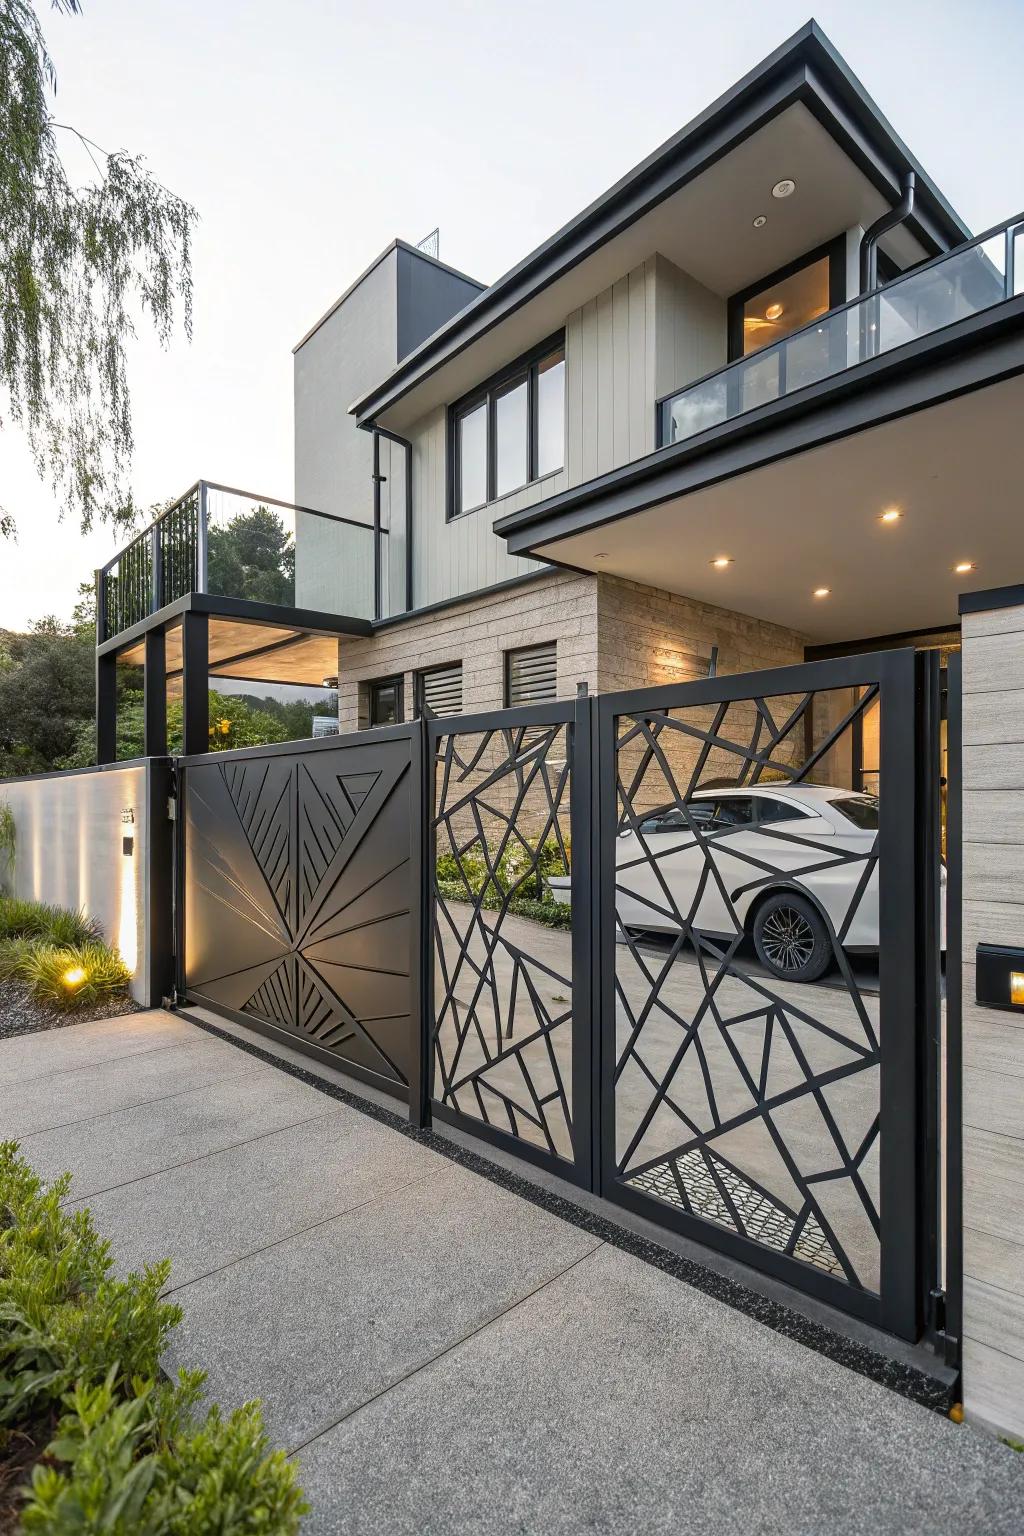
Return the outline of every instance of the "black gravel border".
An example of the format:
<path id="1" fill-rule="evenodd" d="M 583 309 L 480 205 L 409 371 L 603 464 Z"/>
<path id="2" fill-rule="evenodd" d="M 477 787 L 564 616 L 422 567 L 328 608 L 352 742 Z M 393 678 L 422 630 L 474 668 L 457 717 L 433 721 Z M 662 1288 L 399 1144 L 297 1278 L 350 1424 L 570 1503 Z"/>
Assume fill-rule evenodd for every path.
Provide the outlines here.
<path id="1" fill-rule="evenodd" d="M 414 1127 L 401 1114 L 362 1097 L 201 1018 L 186 1008 L 179 1011 L 194 1025 L 396 1131 L 609 1244 L 636 1257 L 745 1314 L 781 1334 L 932 1411 L 945 1415 L 955 1400 L 955 1389 L 948 1381 L 906 1361 L 892 1357 L 692 1259 L 665 1248 L 572 1201 L 430 1130 Z"/>
<path id="2" fill-rule="evenodd" d="M 38 1032 L 44 1032 L 79 1024 L 117 1017 L 139 1011 L 140 1007 L 129 995 L 106 998 L 92 1005 L 75 1008 L 59 1009 L 35 1000 L 20 981 L 0 979 L 0 1040 Z"/>

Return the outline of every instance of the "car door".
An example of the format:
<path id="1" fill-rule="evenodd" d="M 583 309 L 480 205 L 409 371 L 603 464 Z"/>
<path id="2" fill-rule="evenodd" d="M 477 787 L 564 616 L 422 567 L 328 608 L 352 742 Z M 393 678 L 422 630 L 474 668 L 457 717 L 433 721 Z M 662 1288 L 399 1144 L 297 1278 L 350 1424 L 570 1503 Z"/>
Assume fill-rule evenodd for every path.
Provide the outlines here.
<path id="1" fill-rule="evenodd" d="M 631 829 L 621 832 L 616 847 L 616 911 L 619 922 L 627 928 L 677 931 L 682 920 L 712 934 L 731 934 L 737 931 L 729 900 L 730 881 L 737 882 L 749 868 L 740 857 L 755 834 L 751 796 L 745 794 L 716 797 L 696 797 L 687 803 L 685 815 L 677 806 L 644 818 L 635 832 Z"/>

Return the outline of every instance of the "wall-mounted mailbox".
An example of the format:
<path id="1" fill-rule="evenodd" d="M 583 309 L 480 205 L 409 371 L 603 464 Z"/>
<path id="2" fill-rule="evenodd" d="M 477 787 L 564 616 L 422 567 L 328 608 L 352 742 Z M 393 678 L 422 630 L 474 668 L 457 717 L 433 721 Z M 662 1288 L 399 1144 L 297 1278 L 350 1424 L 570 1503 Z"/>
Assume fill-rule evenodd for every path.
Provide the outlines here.
<path id="1" fill-rule="evenodd" d="M 982 1006 L 1024 1012 L 1024 948 L 979 944 L 976 951 L 976 1002 Z"/>

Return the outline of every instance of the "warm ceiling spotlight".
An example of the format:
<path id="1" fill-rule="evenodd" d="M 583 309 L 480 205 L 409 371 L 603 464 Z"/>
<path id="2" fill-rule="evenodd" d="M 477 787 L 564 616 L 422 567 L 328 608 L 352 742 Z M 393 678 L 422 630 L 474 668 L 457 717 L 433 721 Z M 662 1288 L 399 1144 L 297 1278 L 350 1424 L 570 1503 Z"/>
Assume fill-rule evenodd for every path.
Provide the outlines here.
<path id="1" fill-rule="evenodd" d="M 710 564 L 717 569 L 725 569 L 733 563 L 733 558 L 722 555 L 711 560 Z"/>
<path id="2" fill-rule="evenodd" d="M 608 558 L 607 552 L 596 552 L 593 558 L 596 560 L 604 560 Z"/>
<path id="3" fill-rule="evenodd" d="M 903 514 L 898 508 L 892 507 L 883 511 L 879 519 L 883 524 L 891 524 L 900 520 Z"/>
<path id="4" fill-rule="evenodd" d="M 953 568 L 954 573 L 959 575 L 968 574 L 976 569 L 976 563 L 968 561 L 959 561 Z"/>
<path id="5" fill-rule="evenodd" d="M 831 589 L 826 586 L 815 588 L 812 595 L 817 599 L 825 598 L 831 594 Z"/>
<path id="6" fill-rule="evenodd" d="M 766 319 L 770 321 L 776 321 L 781 318 L 784 312 L 784 306 L 780 303 L 776 302 L 771 304 L 766 308 L 765 315 Z"/>
<path id="7" fill-rule="evenodd" d="M 794 180 L 790 178 L 782 178 L 772 187 L 771 192 L 772 197 L 778 200 L 784 199 L 790 196 L 796 190 L 796 184 Z"/>
<path id="8" fill-rule="evenodd" d="M 753 219 L 752 224 L 755 229 L 761 229 L 767 224 L 767 216 L 763 214 L 759 214 Z"/>

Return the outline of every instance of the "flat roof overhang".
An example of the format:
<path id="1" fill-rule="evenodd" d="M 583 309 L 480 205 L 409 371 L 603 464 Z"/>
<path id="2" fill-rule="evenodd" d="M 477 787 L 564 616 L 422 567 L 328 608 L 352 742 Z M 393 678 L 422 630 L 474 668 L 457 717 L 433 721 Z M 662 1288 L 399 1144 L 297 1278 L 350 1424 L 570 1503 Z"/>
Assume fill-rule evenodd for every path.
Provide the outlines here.
<path id="1" fill-rule="evenodd" d="M 209 676 L 320 687 L 325 677 L 337 674 L 339 639 L 347 635 L 361 637 L 373 634 L 371 621 L 209 594 L 190 593 L 97 647 L 98 656 L 115 654 L 120 664 L 143 665 L 146 634 L 160 630 L 167 634 L 166 666 L 169 679 L 181 672 L 181 618 L 187 613 L 200 613 L 209 616 Z"/>
<path id="2" fill-rule="evenodd" d="M 1022 295 L 1004 304 L 561 494 L 494 524 L 512 552 L 580 570 L 616 575 L 793 628 L 819 644 L 957 624 L 959 594 L 1024 578 L 1024 533 L 1016 509 L 1019 498 L 1020 423 L 1024 420 L 1024 299 Z M 905 514 L 892 526 L 877 521 L 890 505 Z M 969 560 L 977 569 L 957 577 L 951 567 Z M 734 562 L 723 571 L 710 565 L 720 555 Z M 811 596 L 822 585 L 831 589 L 827 600 Z"/>
<path id="3" fill-rule="evenodd" d="M 560 322 L 582 299 L 564 281 L 583 264 L 593 275 L 575 285 L 596 292 L 639 258 L 623 237 L 640 221 L 789 110 L 801 108 L 816 121 L 860 177 L 871 196 L 862 216 L 872 218 L 899 200 L 902 176 L 911 169 L 917 176 L 916 209 L 896 238 L 912 237 L 916 251 L 932 256 L 971 237 L 968 229 L 894 130 L 817 24 L 811 21 L 732 88 L 409 354 L 391 374 L 350 408 L 362 424 L 378 420 L 399 429 L 435 403 L 433 395 L 454 399 L 502 355 L 541 339 L 553 327 L 548 313 L 521 322 L 507 344 L 496 339 L 470 367 L 458 368 L 459 356 L 527 307 L 540 309 L 549 297 Z M 808 241 L 806 249 L 849 226 L 841 224 Z M 763 266 L 747 275 L 748 282 L 773 268 L 766 250 Z M 431 391 L 420 388 L 441 369 L 446 375 Z M 663 246 L 653 234 L 639 260 Z M 415 403 L 396 409 L 415 390 Z M 734 275 L 729 291 L 744 286 Z M 621 260 L 612 258 L 621 245 Z"/>

